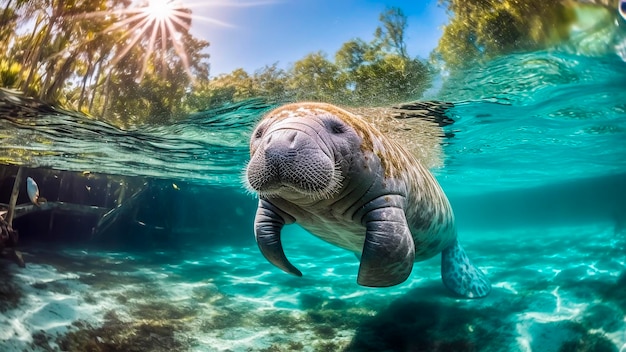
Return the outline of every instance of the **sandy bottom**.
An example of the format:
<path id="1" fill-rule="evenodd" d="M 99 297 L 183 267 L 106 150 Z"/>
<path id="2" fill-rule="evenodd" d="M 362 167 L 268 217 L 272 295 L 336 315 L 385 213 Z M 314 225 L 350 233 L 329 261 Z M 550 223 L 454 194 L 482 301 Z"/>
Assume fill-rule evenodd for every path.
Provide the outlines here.
<path id="1" fill-rule="evenodd" d="M 304 274 L 303 278 L 291 277 L 268 264 L 255 246 L 198 248 L 167 252 L 116 252 L 79 248 L 23 247 L 27 268 L 21 269 L 6 260 L 0 262 L 0 351 L 377 351 L 626 351 L 626 233 L 617 233 L 607 226 L 537 229 L 503 233 L 461 233 L 460 237 L 470 257 L 487 272 L 494 286 L 493 294 L 482 300 L 463 300 L 450 296 L 439 279 L 439 257 L 415 265 L 412 276 L 405 284 L 386 289 L 362 288 L 355 283 L 358 263 L 354 256 L 310 237 L 293 227 L 286 236 L 285 253 Z"/>

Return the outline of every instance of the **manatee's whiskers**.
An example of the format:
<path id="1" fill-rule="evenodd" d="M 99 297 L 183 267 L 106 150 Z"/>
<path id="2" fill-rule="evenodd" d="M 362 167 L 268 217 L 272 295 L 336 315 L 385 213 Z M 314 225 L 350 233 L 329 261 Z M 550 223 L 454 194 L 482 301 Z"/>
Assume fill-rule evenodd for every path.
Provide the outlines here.
<path id="1" fill-rule="evenodd" d="M 256 190 L 252 187 L 248 178 L 248 165 L 250 161 L 248 161 L 242 170 L 240 174 L 240 178 L 242 185 L 246 192 L 247 193 L 251 195 L 256 195 Z"/>
<path id="2" fill-rule="evenodd" d="M 341 167 L 338 161 L 335 164 L 331 179 L 328 184 L 328 186 L 321 190 L 310 190 L 309 196 L 314 200 L 318 200 L 327 199 L 331 198 L 334 194 L 338 193 L 342 186 L 343 176 L 341 172 Z"/>

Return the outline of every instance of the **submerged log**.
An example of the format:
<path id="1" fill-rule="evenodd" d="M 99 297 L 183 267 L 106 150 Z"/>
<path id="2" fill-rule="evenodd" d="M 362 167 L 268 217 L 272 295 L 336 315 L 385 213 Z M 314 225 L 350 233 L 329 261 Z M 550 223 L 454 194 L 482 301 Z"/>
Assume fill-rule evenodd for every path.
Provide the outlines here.
<path id="1" fill-rule="evenodd" d="M 6 220 L 10 208 L 12 212 L 13 227 L 20 232 L 21 245 L 51 241 L 62 243 L 66 241 L 78 241 L 93 244 L 142 246 L 154 242 L 166 243 L 172 239 L 172 203 L 179 191 L 177 186 L 168 181 L 115 175 L 97 174 L 88 171 L 78 172 L 5 165 L 0 165 L 0 172 L 3 176 L 0 180 L 0 212 Z M 0 250 L 11 248 L 15 241 L 9 242 L 9 228 L 7 223 L 3 231 L 5 240 L 0 243 Z M 20 254 L 6 251 L 10 258 L 21 258 Z M 13 176 L 21 169 L 19 177 Z"/>
<path id="2" fill-rule="evenodd" d="M 43 212 L 53 210 L 74 213 L 78 215 L 94 215 L 101 216 L 109 211 L 109 208 L 107 208 L 96 206 L 90 206 L 72 203 L 62 202 L 46 202 L 39 205 L 32 204 L 30 203 L 18 205 L 14 207 L 14 218 L 18 218 L 25 215 L 36 212 Z M 0 207 L 7 205 L 0 203 Z"/>
<path id="3" fill-rule="evenodd" d="M 6 220 L 9 226 L 12 227 L 12 223 L 15 213 L 15 208 L 18 198 L 20 185 L 22 181 L 23 169 L 22 167 L 19 167 L 14 182 L 12 191 L 9 202 L 8 208 L 8 212 Z"/>

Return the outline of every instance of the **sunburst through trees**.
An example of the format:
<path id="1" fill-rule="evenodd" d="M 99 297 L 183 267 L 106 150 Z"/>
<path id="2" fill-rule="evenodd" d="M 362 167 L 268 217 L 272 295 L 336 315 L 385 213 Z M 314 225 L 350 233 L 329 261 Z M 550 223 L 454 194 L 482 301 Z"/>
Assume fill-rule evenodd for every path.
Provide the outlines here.
<path id="1" fill-rule="evenodd" d="M 161 73 L 165 74 L 165 58 L 171 48 L 179 58 L 189 77 L 193 77 L 190 67 L 189 61 L 182 38 L 188 33 L 191 26 L 192 14 L 191 10 L 183 7 L 182 2 L 169 0 L 150 0 L 137 5 L 123 8 L 80 14 L 76 17 L 83 19 L 114 16 L 121 18 L 103 30 L 103 33 L 110 34 L 120 33 L 118 40 L 125 43 L 112 59 L 111 65 L 115 66 L 128 55 L 131 50 L 138 44 L 144 44 L 145 52 L 141 69 L 136 77 L 141 80 L 146 72 L 151 58 L 158 58 L 161 62 Z M 124 42 L 127 37 L 128 41 Z"/>
<path id="2" fill-rule="evenodd" d="M 0 84 L 4 87 L 17 88 L 32 96 L 94 114 L 122 126 L 128 126 L 142 122 L 171 120 L 172 116 L 185 114 L 182 102 L 197 82 L 208 81 L 209 71 L 207 48 L 209 43 L 190 34 L 192 19 L 197 17 L 179 1 L 157 0 L 75 0 L 70 3 L 62 0 L 36 0 L 32 1 L 0 1 L 1 40 L 3 51 L 0 55 Z"/>

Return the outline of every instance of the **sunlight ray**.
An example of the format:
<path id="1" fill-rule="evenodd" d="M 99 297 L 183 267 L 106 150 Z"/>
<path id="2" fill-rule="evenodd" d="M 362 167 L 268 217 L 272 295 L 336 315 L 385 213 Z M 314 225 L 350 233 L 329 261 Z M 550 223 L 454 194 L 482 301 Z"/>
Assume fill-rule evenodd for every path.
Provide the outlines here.
<path id="1" fill-rule="evenodd" d="M 200 2 L 186 2 L 185 6 L 189 8 L 206 7 L 220 7 L 243 8 L 272 5 L 283 3 L 285 2 L 283 1 L 267 0 L 269 1 L 254 1 L 244 2 L 222 1 Z"/>
<path id="2" fill-rule="evenodd" d="M 157 26 L 152 27 L 152 31 L 148 45 L 148 49 L 147 52 L 150 53 L 154 52 L 154 46 L 155 44 L 158 31 L 159 30 Z M 139 77 L 143 77 L 146 72 L 150 55 L 144 55 L 143 60 L 142 68 Z"/>
<path id="3" fill-rule="evenodd" d="M 191 71 L 187 55 L 182 42 L 178 39 L 173 36 L 171 38 L 175 51 L 181 59 L 184 68 L 189 77 L 193 80 L 193 75 Z M 169 30 L 173 32 L 174 30 L 174 26 L 172 22 L 168 20 L 169 21 L 164 21 Z"/>
<path id="4" fill-rule="evenodd" d="M 112 62 L 113 67 L 114 66 L 122 59 L 126 56 L 126 55 L 132 48 L 141 38 L 141 36 L 137 35 L 136 35 L 131 38 L 131 42 L 127 44 L 121 52 L 115 56 Z M 144 29 L 140 31 L 143 33 L 145 31 L 147 22 L 148 21 L 147 19 L 143 21 L 144 25 L 140 26 Z M 141 25 L 138 25 L 133 27 L 133 28 L 137 28 Z M 148 52 L 146 56 L 150 54 Z"/>
<path id="5" fill-rule="evenodd" d="M 179 17 L 172 17 L 174 18 L 167 19 L 167 21 L 176 23 L 182 27 L 187 31 L 190 29 L 189 21 L 185 21 Z M 176 32 L 178 32 L 177 30 Z"/>
<path id="6" fill-rule="evenodd" d="M 178 0 L 141 0 L 141 4 L 125 8 L 115 8 L 108 10 L 77 14 L 72 16 L 78 20 L 88 20 L 92 18 L 110 18 L 112 23 L 99 33 L 104 34 L 113 34 L 118 44 L 111 52 L 110 63 L 115 66 L 130 53 L 133 47 L 139 45 L 144 48 L 145 52 L 137 78 L 140 80 L 149 71 L 151 58 L 161 61 L 161 73 L 165 75 L 167 64 L 167 53 L 170 48 L 178 57 L 188 76 L 193 80 L 193 75 L 191 69 L 182 34 L 190 30 L 192 21 L 199 21 L 224 28 L 237 28 L 237 26 L 210 16 L 199 16 L 191 13 L 191 9 L 214 7 L 246 8 L 260 6 L 272 5 L 281 2 L 272 0 L 266 1 L 232 2 L 228 1 L 187 1 L 183 2 Z M 80 41 L 77 45 L 83 45 L 101 37 L 95 35 L 93 38 Z M 161 54 L 152 56 L 159 50 Z"/>
<path id="7" fill-rule="evenodd" d="M 140 14 L 136 14 L 132 16 L 131 16 L 111 25 L 104 30 L 103 32 L 105 33 L 109 33 L 125 27 L 126 26 L 134 22 L 139 21 L 147 22 L 150 20 L 146 18 L 145 18 Z M 135 26 L 128 31 L 128 33 L 124 33 L 127 35 L 133 31 L 137 27 Z"/>
<path id="8" fill-rule="evenodd" d="M 167 22 L 174 22 L 185 28 L 187 30 L 189 29 L 189 25 L 188 22 L 183 21 L 181 18 L 177 17 L 174 17 L 170 19 L 167 19 Z M 173 31 L 173 28 L 172 29 Z"/>

